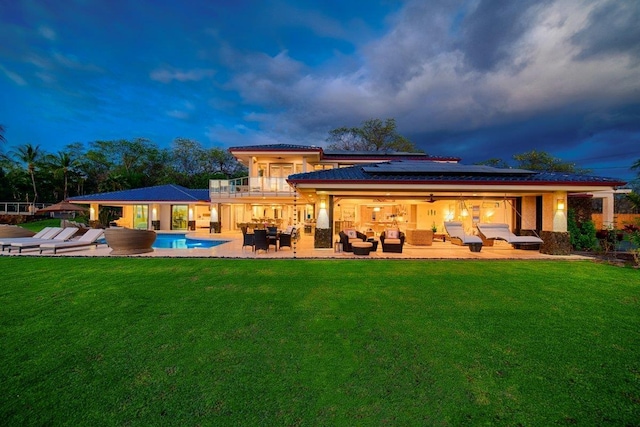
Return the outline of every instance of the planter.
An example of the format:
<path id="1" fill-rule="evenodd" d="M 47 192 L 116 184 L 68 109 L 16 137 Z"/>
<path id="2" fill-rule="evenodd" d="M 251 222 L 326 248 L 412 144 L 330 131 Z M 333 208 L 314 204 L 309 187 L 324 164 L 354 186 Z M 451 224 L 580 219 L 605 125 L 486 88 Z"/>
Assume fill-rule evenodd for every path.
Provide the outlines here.
<path id="1" fill-rule="evenodd" d="M 13 238 L 30 237 L 34 235 L 35 233 L 29 230 L 22 227 L 11 225 L 0 225 L 0 238 Z"/>
<path id="2" fill-rule="evenodd" d="M 104 233 L 108 246 L 112 248 L 110 254 L 115 255 L 130 255 L 146 253 L 155 251 L 152 246 L 156 239 L 156 232 L 148 230 L 138 230 L 126 228 L 108 228 Z"/>

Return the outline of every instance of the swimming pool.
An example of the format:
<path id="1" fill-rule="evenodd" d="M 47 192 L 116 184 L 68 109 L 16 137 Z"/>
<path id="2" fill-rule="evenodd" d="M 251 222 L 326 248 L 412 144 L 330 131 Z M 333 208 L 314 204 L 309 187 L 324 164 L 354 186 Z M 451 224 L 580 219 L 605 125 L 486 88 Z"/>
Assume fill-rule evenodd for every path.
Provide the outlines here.
<path id="1" fill-rule="evenodd" d="M 162 249 L 186 249 L 209 248 L 217 246 L 227 242 L 223 240 L 207 240 L 186 238 L 186 234 L 164 234 L 158 233 L 156 240 L 152 246 L 153 248 Z"/>

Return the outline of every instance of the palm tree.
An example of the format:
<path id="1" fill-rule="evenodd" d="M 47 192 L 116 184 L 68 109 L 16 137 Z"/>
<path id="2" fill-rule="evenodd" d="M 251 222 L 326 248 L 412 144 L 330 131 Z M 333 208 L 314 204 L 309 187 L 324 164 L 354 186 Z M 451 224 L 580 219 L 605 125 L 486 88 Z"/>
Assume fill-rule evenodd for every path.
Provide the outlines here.
<path id="1" fill-rule="evenodd" d="M 6 139 L 4 135 L 5 130 L 4 125 L 0 124 L 0 142 L 6 142 Z"/>
<path id="2" fill-rule="evenodd" d="M 77 159 L 70 153 L 63 151 L 59 151 L 57 154 L 48 156 L 48 163 L 55 175 L 59 176 L 62 175 L 63 179 L 63 200 L 66 200 L 68 196 L 68 181 L 70 172 L 78 165 Z"/>
<path id="3" fill-rule="evenodd" d="M 37 161 L 40 159 L 41 153 L 39 145 L 34 146 L 30 143 L 17 147 L 13 152 L 13 156 L 21 163 L 27 167 L 27 170 L 31 178 L 34 193 L 33 202 L 34 208 L 38 197 L 35 179 L 35 170 Z"/>

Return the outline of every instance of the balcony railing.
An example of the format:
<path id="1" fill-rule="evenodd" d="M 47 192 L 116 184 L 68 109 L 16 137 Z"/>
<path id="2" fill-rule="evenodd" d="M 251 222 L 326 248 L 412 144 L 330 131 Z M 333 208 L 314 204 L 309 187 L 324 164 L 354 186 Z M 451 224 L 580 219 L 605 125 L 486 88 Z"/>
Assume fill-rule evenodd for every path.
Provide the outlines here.
<path id="1" fill-rule="evenodd" d="M 0 202 L 0 214 L 5 215 L 32 215 L 39 209 L 43 208 L 47 206 L 47 204 L 41 203 L 35 203 L 37 204 L 22 202 Z"/>
<path id="2" fill-rule="evenodd" d="M 293 196 L 294 192 L 293 188 L 287 183 L 285 178 L 251 177 L 244 177 L 240 178 L 227 180 L 210 180 L 210 195 L 211 199 L 231 197 L 260 197 L 264 196 L 273 197 L 289 197 Z"/>

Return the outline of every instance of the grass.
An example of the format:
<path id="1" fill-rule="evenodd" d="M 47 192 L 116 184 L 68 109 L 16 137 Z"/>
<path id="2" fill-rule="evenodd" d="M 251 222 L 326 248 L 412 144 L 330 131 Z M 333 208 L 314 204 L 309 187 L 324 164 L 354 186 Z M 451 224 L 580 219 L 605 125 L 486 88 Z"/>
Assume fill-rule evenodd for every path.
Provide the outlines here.
<path id="1" fill-rule="evenodd" d="M 150 259 L 0 257 L 0 397 L 0 417 L 5 425 L 446 425 L 605 425 L 640 425 L 640 277 L 636 270 L 585 262 L 537 261 L 430 261 Z"/>
<path id="2" fill-rule="evenodd" d="M 28 229 L 32 231 L 37 232 L 41 231 L 44 227 L 60 227 L 61 221 L 60 219 L 48 219 L 44 220 L 41 220 L 19 224 L 19 226 Z"/>

